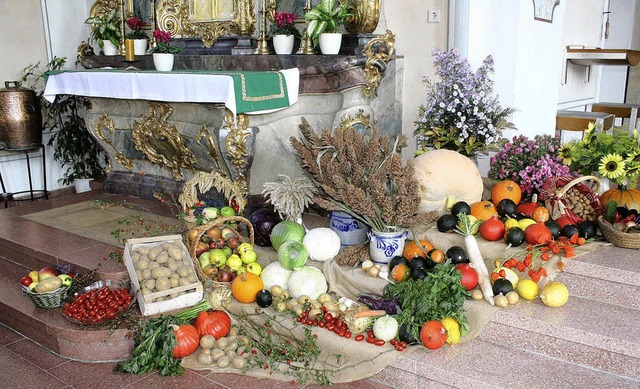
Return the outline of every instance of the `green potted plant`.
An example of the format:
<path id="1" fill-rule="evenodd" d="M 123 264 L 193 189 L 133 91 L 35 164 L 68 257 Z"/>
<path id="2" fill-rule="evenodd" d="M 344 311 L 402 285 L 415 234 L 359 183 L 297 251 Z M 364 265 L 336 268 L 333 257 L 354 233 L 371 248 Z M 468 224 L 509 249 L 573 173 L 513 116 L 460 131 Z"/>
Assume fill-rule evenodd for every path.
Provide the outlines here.
<path id="1" fill-rule="evenodd" d="M 54 146 L 54 160 L 60 162 L 62 167 L 66 169 L 60 182 L 65 185 L 76 184 L 75 180 L 84 180 L 87 185 L 89 180 L 103 180 L 106 176 L 106 156 L 102 148 L 86 127 L 82 113 L 91 106 L 89 102 L 85 97 L 70 95 L 58 95 L 54 102 L 50 103 L 42 97 L 42 89 L 37 93 L 41 100 L 43 109 L 44 123 L 45 130 L 52 131 L 53 135 L 48 142 L 48 146 Z M 32 89 L 41 88 L 45 72 L 39 72 L 40 63 L 24 68 L 20 84 L 29 81 Z M 66 61 L 65 57 L 60 58 L 56 57 L 47 66 L 46 71 L 54 71 L 62 69 Z"/>
<path id="2" fill-rule="evenodd" d="M 299 30 L 295 26 L 296 13 L 281 13 L 277 11 L 275 12 L 274 21 L 270 27 L 269 33 L 272 37 L 273 41 L 274 51 L 278 54 L 291 54 L 293 50 L 295 39 L 301 37 Z"/>
<path id="3" fill-rule="evenodd" d="M 343 4 L 341 0 L 323 0 L 305 14 L 308 25 L 306 31 L 307 36 L 309 37 L 314 47 L 319 45 L 320 49 L 323 54 L 338 54 L 341 45 L 342 35 L 338 32 L 347 17 L 351 15 L 348 10 L 347 4 Z"/>
<path id="4" fill-rule="evenodd" d="M 116 55 L 122 37 L 121 32 L 121 20 L 118 16 L 115 8 L 109 12 L 101 15 L 92 16 L 85 20 L 85 24 L 89 24 L 92 25 L 92 31 L 90 37 L 98 43 L 99 47 L 103 49 L 105 55 Z"/>
<path id="5" fill-rule="evenodd" d="M 153 60 L 156 70 L 161 71 L 170 71 L 173 69 L 174 61 L 174 55 L 181 52 L 181 48 L 170 44 L 172 37 L 170 32 L 157 29 L 152 33 L 156 41 L 156 47 L 152 50 L 153 54 Z"/>

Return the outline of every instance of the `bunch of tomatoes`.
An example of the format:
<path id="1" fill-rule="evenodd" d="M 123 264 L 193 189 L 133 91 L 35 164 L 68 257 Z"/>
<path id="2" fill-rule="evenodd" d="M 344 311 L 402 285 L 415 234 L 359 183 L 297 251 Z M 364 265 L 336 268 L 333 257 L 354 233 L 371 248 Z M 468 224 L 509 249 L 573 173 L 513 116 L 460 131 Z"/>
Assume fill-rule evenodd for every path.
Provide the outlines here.
<path id="1" fill-rule="evenodd" d="M 86 293 L 75 296 L 73 301 L 64 303 L 64 313 L 67 317 L 79 321 L 83 324 L 99 324 L 115 318 L 121 312 L 129 308 L 132 302 L 132 297 L 127 289 L 123 288 L 117 288 L 111 289 L 106 286 L 100 289 L 96 289 Z"/>

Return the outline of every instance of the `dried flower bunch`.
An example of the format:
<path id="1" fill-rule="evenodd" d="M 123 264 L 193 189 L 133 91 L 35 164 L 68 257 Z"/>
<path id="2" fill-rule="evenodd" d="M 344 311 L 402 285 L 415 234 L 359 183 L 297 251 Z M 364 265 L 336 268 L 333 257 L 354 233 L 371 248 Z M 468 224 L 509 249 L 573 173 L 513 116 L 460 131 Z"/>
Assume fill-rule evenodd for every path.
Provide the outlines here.
<path id="1" fill-rule="evenodd" d="M 347 213 L 378 231 L 394 231 L 396 227 L 412 227 L 429 223 L 438 218 L 436 213 L 418 214 L 420 199 L 417 189 L 418 184 L 413 175 L 413 166 L 409 163 L 403 166 L 400 150 L 405 138 L 399 138 L 392 147 L 387 136 L 379 136 L 377 128 L 373 127 L 370 133 L 365 134 L 352 127 L 335 131 L 323 130 L 321 137 L 316 134 L 304 117 L 300 126 L 302 139 L 291 138 L 292 146 L 301 160 L 301 164 L 319 189 L 315 197 L 316 204 L 328 210 L 339 210 Z"/>
<path id="2" fill-rule="evenodd" d="M 468 61 L 461 58 L 456 48 L 445 52 L 435 48 L 432 53 L 437 74 L 441 80 L 436 83 L 426 77 L 423 81 L 428 88 L 427 97 L 427 104 L 419 107 L 419 114 L 414 135 L 418 136 L 419 145 L 422 149 L 427 148 L 446 149 L 456 151 L 466 156 L 470 156 L 480 153 L 486 154 L 488 146 L 495 146 L 502 139 L 502 128 L 514 128 L 514 125 L 506 120 L 515 110 L 511 108 L 502 108 L 493 92 L 493 81 L 489 78 L 493 70 L 493 57 L 487 56 L 478 70 L 474 73 Z"/>
<path id="3" fill-rule="evenodd" d="M 264 182 L 262 194 L 278 213 L 281 219 L 286 220 L 286 219 L 295 221 L 301 218 L 304 211 L 309 205 L 313 203 L 313 196 L 316 191 L 316 187 L 310 180 L 305 177 L 296 178 L 294 181 L 286 175 L 280 174 L 278 182 Z"/>

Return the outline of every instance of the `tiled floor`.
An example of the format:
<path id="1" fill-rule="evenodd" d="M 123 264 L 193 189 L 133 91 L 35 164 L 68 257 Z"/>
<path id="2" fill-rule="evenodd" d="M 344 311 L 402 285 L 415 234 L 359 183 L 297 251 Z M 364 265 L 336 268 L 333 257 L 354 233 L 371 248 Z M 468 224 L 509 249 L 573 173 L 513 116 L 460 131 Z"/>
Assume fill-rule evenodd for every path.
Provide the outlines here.
<path id="1" fill-rule="evenodd" d="M 67 388 L 86 389 L 131 388 L 152 388 L 156 389 L 171 388 L 259 388 L 264 389 L 285 387 L 296 388 L 301 386 L 272 380 L 259 380 L 237 374 L 218 374 L 207 372 L 186 371 L 182 377 L 160 377 L 156 372 L 140 376 L 111 372 L 116 363 L 84 363 L 61 357 L 10 329 L 0 324 L 0 388 L 20 388 L 46 385 L 47 389 Z M 337 388 L 387 388 L 387 386 L 371 380 L 364 380 L 353 383 L 333 385 Z M 314 388 L 316 385 L 307 385 L 306 388 Z"/>

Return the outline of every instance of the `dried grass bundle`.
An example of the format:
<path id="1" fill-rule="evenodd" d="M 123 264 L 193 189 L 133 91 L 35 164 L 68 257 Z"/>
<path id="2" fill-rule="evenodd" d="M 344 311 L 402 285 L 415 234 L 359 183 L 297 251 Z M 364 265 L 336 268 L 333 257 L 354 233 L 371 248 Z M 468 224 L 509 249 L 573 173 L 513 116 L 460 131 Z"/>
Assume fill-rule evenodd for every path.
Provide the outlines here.
<path id="1" fill-rule="evenodd" d="M 339 210 L 347 213 L 378 231 L 393 231 L 396 227 L 409 228 L 433 222 L 437 217 L 437 213 L 417 214 L 420 201 L 418 194 L 418 183 L 413 176 L 413 167 L 410 162 L 403 166 L 400 152 L 405 140 L 404 136 L 399 137 L 392 147 L 387 136 L 379 136 L 377 127 L 373 126 L 370 133 L 359 132 L 356 128 L 351 127 L 334 131 L 324 130 L 319 137 L 303 117 L 300 131 L 301 139 L 291 138 L 292 145 L 301 161 L 301 165 L 319 189 L 314 198 L 318 205 L 328 210 Z"/>

